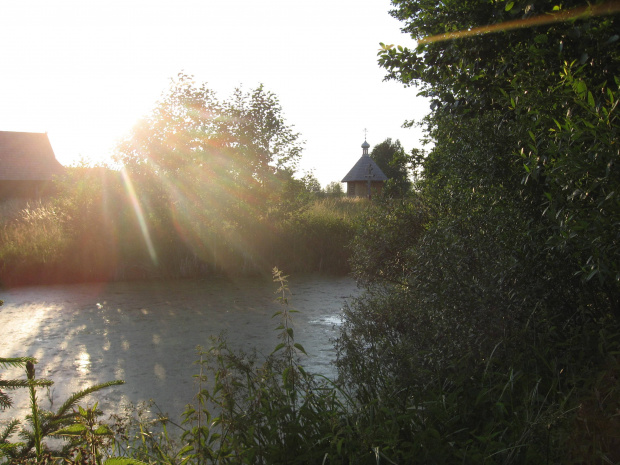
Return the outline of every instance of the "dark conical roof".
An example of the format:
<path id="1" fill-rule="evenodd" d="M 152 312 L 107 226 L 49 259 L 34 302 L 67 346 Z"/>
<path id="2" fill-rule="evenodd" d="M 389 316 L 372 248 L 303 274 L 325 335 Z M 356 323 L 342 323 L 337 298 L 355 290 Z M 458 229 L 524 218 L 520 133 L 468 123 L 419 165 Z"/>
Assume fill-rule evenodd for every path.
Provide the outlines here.
<path id="1" fill-rule="evenodd" d="M 372 181 L 386 181 L 388 178 L 368 154 L 368 149 L 370 146 L 366 141 L 362 144 L 363 154 L 362 156 L 348 173 L 340 182 L 367 181 L 370 179 Z"/>

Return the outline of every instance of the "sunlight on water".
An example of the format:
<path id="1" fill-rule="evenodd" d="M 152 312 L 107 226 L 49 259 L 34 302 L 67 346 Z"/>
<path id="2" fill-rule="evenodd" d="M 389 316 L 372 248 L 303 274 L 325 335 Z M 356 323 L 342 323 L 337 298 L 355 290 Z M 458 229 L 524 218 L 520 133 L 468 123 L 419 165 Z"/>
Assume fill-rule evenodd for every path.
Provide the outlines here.
<path id="1" fill-rule="evenodd" d="M 174 415 L 178 415 L 195 394 L 193 380 L 196 369 L 194 362 L 196 346 L 212 343 L 208 336 L 229 330 L 231 348 L 236 350 L 256 347 L 261 354 L 269 354 L 277 341 L 271 316 L 277 304 L 273 302 L 271 283 L 261 279 L 212 279 L 205 280 L 128 284 L 124 283 L 110 284 L 102 291 L 99 285 L 52 286 L 44 288 L 24 288 L 13 292 L 0 310 L 2 322 L 11 338 L 0 338 L 0 355 L 11 357 L 29 355 L 38 358 L 37 375 L 55 381 L 56 397 L 63 401 L 75 392 L 93 384 L 118 379 L 128 382 L 124 387 L 111 388 L 94 397 L 110 412 L 118 412 L 121 399 L 137 402 L 153 398 Z M 313 278 L 295 284 L 304 290 L 292 301 L 300 313 L 295 321 L 297 340 L 312 356 L 307 359 L 307 368 L 329 376 L 335 375 L 332 361 L 335 357 L 330 340 L 339 324 L 343 298 L 335 297 L 355 292 L 356 286 L 353 280 Z M 12 410 L 17 418 L 28 414 L 28 395 L 23 395 Z M 3 377 L 24 378 L 23 368 L 2 371 Z"/>
<path id="2" fill-rule="evenodd" d="M 9 326 L 4 328 L 4 334 L 11 334 L 11 338 L 4 338 L 6 339 L 2 342 L 7 345 L 6 353 L 22 346 L 23 342 L 33 341 L 37 339 L 33 336 L 40 332 L 42 321 L 47 312 L 45 309 L 32 306 L 23 310 L 23 314 L 28 314 L 27 318 L 16 319 L 15 324 Z"/>
<path id="3" fill-rule="evenodd" d="M 125 370 L 123 366 L 122 365 L 124 364 L 124 360 L 120 359 L 117 362 L 117 366 L 114 371 L 114 377 L 117 379 L 125 379 Z"/>
<path id="4" fill-rule="evenodd" d="M 335 315 L 331 316 L 326 316 L 319 319 L 311 320 L 310 323 L 313 324 L 319 324 L 333 326 L 340 326 L 342 322 L 340 317 Z"/>
<path id="5" fill-rule="evenodd" d="M 156 363 L 154 367 L 154 373 L 156 377 L 160 380 L 165 380 L 166 378 L 166 373 L 165 369 L 161 364 L 157 363 Z"/>
<path id="6" fill-rule="evenodd" d="M 90 371 L 91 362 L 90 359 L 90 355 L 83 349 L 79 354 L 77 359 L 75 360 L 75 364 L 79 372 L 83 374 L 88 374 Z"/>

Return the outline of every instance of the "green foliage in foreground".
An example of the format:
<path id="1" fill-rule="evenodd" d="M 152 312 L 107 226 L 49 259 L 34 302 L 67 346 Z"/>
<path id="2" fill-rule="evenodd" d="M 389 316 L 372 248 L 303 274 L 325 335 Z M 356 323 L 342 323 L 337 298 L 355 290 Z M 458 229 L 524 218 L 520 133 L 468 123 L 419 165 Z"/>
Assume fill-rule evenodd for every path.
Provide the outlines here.
<path id="1" fill-rule="evenodd" d="M 394 12 L 415 40 L 434 35 L 433 40 L 419 41 L 416 50 L 384 46 L 379 58 L 391 78 L 417 86 L 433 101 L 425 129 L 434 146 L 423 161 L 415 198 L 388 201 L 358 224 L 352 264 L 356 277 L 367 286 L 367 293 L 345 309 L 342 331 L 338 341 L 340 380 L 333 384 L 305 372 L 296 359 L 296 347 L 286 311 L 282 313 L 281 343 L 266 361 L 231 352 L 222 340 L 201 355 L 201 376 L 211 372 L 213 385 L 201 385 L 197 405 L 186 410 L 183 445 L 175 449 L 164 431 L 157 439 L 141 423 L 129 454 L 148 463 L 410 463 L 475 464 L 619 463 L 620 289 L 620 183 L 617 111 L 620 81 L 619 29 L 609 3 L 595 2 L 584 10 L 578 0 L 552 5 L 545 1 L 446 1 L 394 0 Z M 462 34 L 462 38 L 441 36 L 447 32 Z"/>
<path id="2" fill-rule="evenodd" d="M 119 380 L 98 384 L 73 394 L 55 411 L 49 411 L 42 409 L 36 392 L 37 388 L 50 386 L 54 383 L 50 380 L 36 379 L 35 372 L 36 360 L 30 356 L 19 358 L 0 358 L 0 368 L 20 367 L 25 369 L 27 379 L 0 380 L 0 386 L 7 389 L 25 388 L 29 389 L 31 414 L 26 417 L 26 425 L 21 426 L 20 420 L 11 420 L 0 432 L 0 463 L 20 464 L 33 463 L 83 463 L 97 465 L 101 465 L 103 456 L 107 455 L 114 435 L 108 426 L 96 420 L 102 415 L 96 404 L 91 408 L 83 408 L 77 404 L 86 397 L 107 387 L 125 383 Z M 50 448 L 45 440 L 53 437 L 65 437 L 68 441 L 59 449 Z M 12 406 L 10 396 L 0 391 L 3 409 Z M 19 440 L 13 440 L 16 435 Z"/>
<path id="3" fill-rule="evenodd" d="M 207 350 L 199 349 L 199 372 L 196 376 L 198 391 L 194 402 L 184 412 L 182 425 L 174 425 L 166 419 L 160 419 L 151 424 L 141 420 L 125 425 L 127 438 L 122 449 L 125 454 L 149 463 L 225 464 L 230 463 L 268 464 L 343 463 L 373 463 L 383 453 L 377 448 L 373 449 L 359 434 L 355 416 L 347 414 L 352 406 L 346 392 L 325 377 L 307 372 L 299 358 L 306 355 L 303 347 L 296 343 L 292 315 L 297 312 L 289 307 L 289 293 L 286 277 L 276 267 L 273 274 L 281 307 L 273 316 L 278 322 L 276 329 L 278 341 L 272 353 L 263 358 L 254 353 L 233 352 L 222 337 L 213 338 L 213 345 Z M 181 429 L 180 445 L 176 445 L 169 431 L 171 425 Z"/>
<path id="4" fill-rule="evenodd" d="M 9 437 L 18 430 L 18 421 L 13 421 L 1 435 L 0 461 L 16 464 L 36 463 L 59 464 L 64 462 L 111 465 L 148 464 L 263 463 L 344 463 L 352 460 L 361 463 L 373 463 L 383 453 L 359 437 L 353 415 L 348 417 L 349 401 L 345 392 L 328 379 L 305 371 L 299 359 L 306 351 L 295 339 L 292 315 L 296 311 L 289 308 L 287 278 L 276 268 L 273 273 L 281 309 L 272 316 L 278 321 L 276 329 L 278 341 L 272 353 L 262 360 L 256 354 L 234 353 L 223 338 L 213 338 L 213 346 L 207 350 L 199 349 L 199 373 L 196 377 L 198 389 L 194 404 L 188 405 L 181 425 L 177 425 L 164 418 L 153 421 L 144 417 L 130 418 L 118 416 L 112 424 L 102 423 L 97 404 L 87 409 L 75 404 L 86 396 L 119 381 L 98 385 L 74 395 L 54 413 L 39 409 L 36 396 L 30 397 L 34 415 L 27 418 L 31 429 L 21 429 L 22 442 L 12 442 Z M 51 436 L 69 441 L 60 449 L 49 449 L 43 440 Z M 27 387 L 34 387 L 34 373 L 29 372 Z M 5 364 L 22 364 L 32 360 L 11 360 Z M 171 426 L 178 428 L 179 434 L 168 434 Z"/>
<path id="5" fill-rule="evenodd" d="M 406 463 L 620 463 L 618 408 L 620 395 L 616 379 L 620 365 L 620 203 L 616 194 L 620 192 L 618 103 L 620 94 L 620 58 L 618 17 L 607 2 L 593 1 L 586 9 L 581 1 L 459 1 L 393 0 L 393 14 L 418 44 L 415 48 L 383 46 L 379 60 L 390 78 L 416 87 L 431 100 L 431 112 L 423 123 L 433 147 L 421 162 L 415 200 L 390 202 L 367 218 L 353 243 L 353 272 L 367 287 L 366 295 L 346 308 L 342 334 L 338 341 L 340 373 L 359 405 L 378 404 L 395 413 L 394 461 Z M 377 442 L 385 441 L 386 427 L 377 430 Z"/>
<path id="6" fill-rule="evenodd" d="M 602 331 L 595 320 L 567 336 L 565 328 L 538 335 L 541 339 L 519 340 L 532 335 L 525 330 L 501 341 L 481 356 L 471 348 L 474 344 L 458 338 L 461 328 L 436 328 L 431 311 L 423 312 L 409 293 L 383 292 L 378 287 L 345 310 L 345 324 L 338 344 L 343 378 L 339 383 L 303 369 L 304 348 L 296 341 L 286 276 L 273 269 L 281 310 L 275 313 L 277 344 L 268 356 L 232 351 L 223 337 L 213 337 L 211 348 L 199 350 L 196 398 L 186 408 L 180 425 L 161 415 L 155 419 L 141 414 L 114 415 L 111 423 L 104 422 L 96 403 L 92 408 L 74 407 L 85 395 L 119 382 L 105 383 L 73 396 L 55 413 L 38 410 L 39 426 L 29 416 L 30 429 L 23 429 L 18 443 L 8 439 L 18 426 L 14 421 L 1 435 L 1 452 L 8 463 L 33 463 L 144 464 L 271 464 L 516 463 L 583 463 L 583 459 L 599 456 L 615 444 L 618 389 L 615 379 L 620 375 L 620 366 L 611 355 L 620 349 L 620 333 Z M 48 449 L 43 439 L 53 436 L 68 441 L 61 449 Z M 497 328 L 484 327 L 481 336 L 493 338 Z M 597 357 L 603 362 L 586 369 L 588 360 Z"/>

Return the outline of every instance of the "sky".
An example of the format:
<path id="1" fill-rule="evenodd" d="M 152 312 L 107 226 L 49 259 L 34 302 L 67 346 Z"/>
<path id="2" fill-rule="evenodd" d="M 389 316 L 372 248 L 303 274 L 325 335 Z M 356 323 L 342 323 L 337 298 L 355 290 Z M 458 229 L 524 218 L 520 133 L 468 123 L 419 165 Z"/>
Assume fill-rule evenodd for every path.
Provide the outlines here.
<path id="1" fill-rule="evenodd" d="M 0 6 L 0 40 L 2 55 L 0 79 L 0 131 L 47 132 L 59 162 L 67 166 L 83 159 L 95 162 L 108 160 L 119 140 L 127 135 L 139 118 L 148 114 L 179 72 L 193 75 L 197 83 L 205 82 L 224 100 L 237 86 L 247 91 L 261 84 L 278 96 L 287 122 L 299 133 L 305 144 L 299 173 L 312 172 L 323 185 L 342 179 L 361 155 L 364 138 L 373 147 L 387 138 L 399 139 L 406 151 L 421 146 L 421 130 L 401 128 L 404 120 L 421 119 L 428 111 L 428 101 L 416 96 L 417 90 L 392 81 L 384 82 L 385 71 L 376 63 L 380 43 L 414 46 L 412 38 L 400 31 L 402 24 L 389 15 L 390 0 L 14 0 L 3 0 Z"/>

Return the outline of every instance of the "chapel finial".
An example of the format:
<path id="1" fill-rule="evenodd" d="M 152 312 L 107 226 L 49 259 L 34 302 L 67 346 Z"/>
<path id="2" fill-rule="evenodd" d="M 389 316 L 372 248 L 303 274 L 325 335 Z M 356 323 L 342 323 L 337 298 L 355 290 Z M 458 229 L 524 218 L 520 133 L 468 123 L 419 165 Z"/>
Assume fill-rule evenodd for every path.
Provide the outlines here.
<path id="1" fill-rule="evenodd" d="M 364 128 L 365 139 L 364 142 L 361 147 L 363 148 L 363 155 L 369 156 L 368 151 L 368 150 L 370 146 L 366 140 L 367 134 L 367 130 L 368 129 Z"/>

